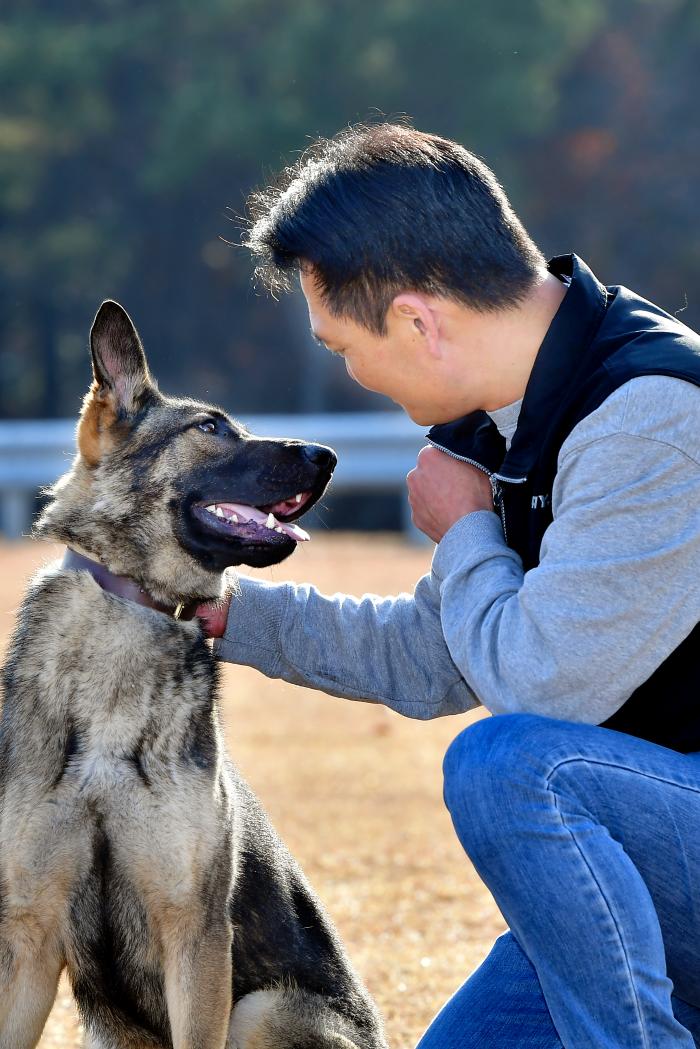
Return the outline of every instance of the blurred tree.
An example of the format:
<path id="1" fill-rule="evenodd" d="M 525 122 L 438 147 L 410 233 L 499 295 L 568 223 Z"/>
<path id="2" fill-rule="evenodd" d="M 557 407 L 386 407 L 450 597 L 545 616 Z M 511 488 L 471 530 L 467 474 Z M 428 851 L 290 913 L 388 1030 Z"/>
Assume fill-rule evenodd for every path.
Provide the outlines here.
<path id="1" fill-rule="evenodd" d="M 531 218 L 549 245 L 564 250 L 576 244 L 576 250 L 596 263 L 601 279 L 630 286 L 700 330 L 700 232 L 697 219 L 698 178 L 700 174 L 700 125 L 697 118 L 697 89 L 700 67 L 700 5 L 694 0 L 616 0 L 605 19 L 559 80 L 560 107 L 548 133 L 531 146 L 527 168 L 532 183 L 543 191 L 532 199 Z"/>
<path id="2" fill-rule="evenodd" d="M 290 297 L 275 308 L 252 292 L 247 253 L 226 246 L 220 238 L 235 240 L 246 193 L 311 138 L 368 116 L 410 114 L 418 126 L 457 138 L 492 163 L 534 234 L 556 251 L 572 245 L 614 280 L 619 259 L 636 257 L 650 295 L 661 278 L 658 214 L 674 215 L 675 261 L 687 284 L 700 275 L 697 240 L 689 247 L 686 228 L 693 204 L 689 175 L 698 152 L 691 133 L 669 123 L 688 112 L 680 87 L 698 76 L 696 0 L 582 0 L 565 6 L 554 0 L 435 0 L 429 5 L 415 0 L 228 0 L 95 0 L 89 5 L 72 0 L 4 0 L 0 25 L 0 416 L 73 415 L 87 379 L 86 333 L 100 299 L 117 296 L 134 316 L 164 389 L 210 396 L 240 413 L 381 405 L 385 403 L 351 386 L 329 358 L 309 353 L 301 307 Z M 630 186 L 640 190 L 638 223 L 624 214 Z M 658 182 L 671 154 L 675 176 Z"/>

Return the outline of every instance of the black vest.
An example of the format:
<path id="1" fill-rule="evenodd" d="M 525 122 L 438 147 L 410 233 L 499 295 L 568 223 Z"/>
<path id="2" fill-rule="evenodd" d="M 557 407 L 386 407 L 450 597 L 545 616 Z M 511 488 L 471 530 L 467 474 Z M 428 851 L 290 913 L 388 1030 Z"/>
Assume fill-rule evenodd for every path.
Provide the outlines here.
<path id="1" fill-rule="evenodd" d="M 604 287 L 576 255 L 553 258 L 548 267 L 558 278 L 571 277 L 570 286 L 540 348 L 525 393 L 517 428 L 507 455 L 504 440 L 487 414 L 479 411 L 454 422 L 433 427 L 427 435 L 431 442 L 459 457 L 473 462 L 492 474 L 506 541 L 520 556 L 526 571 L 539 564 L 541 540 L 552 519 L 551 500 L 559 450 L 572 429 L 621 385 L 638 376 L 656 374 L 674 376 L 700 385 L 700 337 L 667 313 L 623 287 Z M 603 726 L 653 741 L 681 752 L 700 751 L 700 623 Z"/>

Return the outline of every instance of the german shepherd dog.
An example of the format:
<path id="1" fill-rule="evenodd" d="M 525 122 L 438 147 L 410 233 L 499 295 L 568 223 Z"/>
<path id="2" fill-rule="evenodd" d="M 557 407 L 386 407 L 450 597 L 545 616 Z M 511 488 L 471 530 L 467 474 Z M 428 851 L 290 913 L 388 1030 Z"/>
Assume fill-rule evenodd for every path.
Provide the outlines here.
<path id="1" fill-rule="evenodd" d="M 382 1049 L 386 1046 L 378 1014 L 304 876 L 224 752 L 218 716 L 216 666 L 194 611 L 198 603 L 221 597 L 224 568 L 236 565 L 267 566 L 284 560 L 307 535 L 294 523 L 324 492 L 336 461 L 331 449 L 295 440 L 258 438 L 210 404 L 164 396 L 151 377 L 138 335 L 124 308 L 108 300 L 98 311 L 90 335 L 94 380 L 82 407 L 73 466 L 55 485 L 35 533 L 68 545 L 67 559 L 41 570 L 29 586 L 4 668 L 4 702 L 0 727 L 0 1049 L 29 1049 L 38 1043 L 65 967 L 92 1049 Z"/>

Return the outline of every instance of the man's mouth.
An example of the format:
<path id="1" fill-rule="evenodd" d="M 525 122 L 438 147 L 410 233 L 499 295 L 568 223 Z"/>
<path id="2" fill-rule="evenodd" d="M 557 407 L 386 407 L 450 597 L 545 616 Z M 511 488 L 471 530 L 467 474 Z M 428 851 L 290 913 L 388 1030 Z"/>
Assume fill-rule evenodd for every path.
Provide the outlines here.
<path id="1" fill-rule="evenodd" d="M 272 543 L 291 539 L 296 542 L 304 542 L 310 539 L 309 533 L 290 521 L 294 517 L 300 516 L 312 496 L 312 491 L 303 491 L 290 498 L 259 506 L 219 501 L 206 504 L 195 504 L 193 510 L 197 517 L 208 529 L 221 535 L 254 543 Z"/>

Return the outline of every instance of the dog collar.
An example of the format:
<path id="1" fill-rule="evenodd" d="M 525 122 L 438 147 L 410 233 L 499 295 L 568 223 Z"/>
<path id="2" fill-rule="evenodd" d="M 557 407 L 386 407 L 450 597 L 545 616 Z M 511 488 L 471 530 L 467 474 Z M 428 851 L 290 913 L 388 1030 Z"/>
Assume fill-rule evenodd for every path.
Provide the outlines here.
<path id="1" fill-rule="evenodd" d="M 193 619 L 199 602 L 193 601 L 172 606 L 165 605 L 157 601 L 134 580 L 127 576 L 116 575 L 101 563 L 93 560 L 68 547 L 65 553 L 61 568 L 71 570 L 89 572 L 102 589 L 117 596 L 168 615 L 177 620 L 187 621 Z"/>

